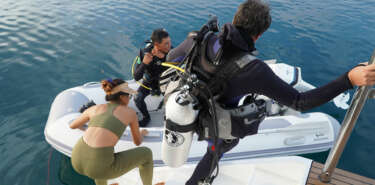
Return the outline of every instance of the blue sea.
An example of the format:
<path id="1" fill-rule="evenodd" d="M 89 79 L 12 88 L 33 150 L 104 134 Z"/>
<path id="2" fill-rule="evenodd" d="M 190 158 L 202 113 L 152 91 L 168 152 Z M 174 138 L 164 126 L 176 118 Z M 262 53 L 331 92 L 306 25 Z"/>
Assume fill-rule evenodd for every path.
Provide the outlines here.
<path id="1" fill-rule="evenodd" d="M 209 1 L 187 0 L 162 0 L 156 1 L 144 0 L 0 0 L 0 160 L 0 185 L 27 185 L 94 184 L 90 180 L 76 174 L 69 165 L 69 159 L 53 149 L 45 140 L 43 132 L 51 104 L 57 94 L 65 89 L 88 82 L 114 77 L 129 79 L 132 60 L 143 45 L 144 40 L 148 39 L 153 29 L 163 27 L 170 33 L 173 45 L 177 46 L 186 36 L 189 31 L 196 30 L 207 20 L 210 14 L 217 15 L 221 25 L 231 21 L 237 7 L 243 1 L 235 0 L 213 0 Z M 343 0 L 337 1 L 315 0 L 268 0 L 272 10 L 273 22 L 268 31 L 264 33 L 256 45 L 262 59 L 275 59 L 302 68 L 304 80 L 318 86 L 323 85 L 349 70 L 358 63 L 368 61 L 375 48 L 375 0 Z M 375 99 L 366 103 L 337 167 L 375 179 Z M 319 111 L 329 114 L 341 122 L 346 111 L 335 107 L 331 102 L 309 111 Z M 324 164 L 327 152 L 306 156 Z M 351 96 L 355 90 L 350 90 Z"/>

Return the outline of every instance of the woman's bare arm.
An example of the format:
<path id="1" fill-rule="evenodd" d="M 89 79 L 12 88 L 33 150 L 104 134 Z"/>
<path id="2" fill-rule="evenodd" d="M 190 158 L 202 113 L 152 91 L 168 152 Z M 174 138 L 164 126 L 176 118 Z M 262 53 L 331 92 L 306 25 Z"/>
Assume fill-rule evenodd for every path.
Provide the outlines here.
<path id="1" fill-rule="evenodd" d="M 90 116 L 89 116 L 90 114 L 96 106 L 93 106 L 87 109 L 77 118 L 70 124 L 70 128 L 73 129 L 77 129 L 77 128 L 81 129 L 84 124 L 86 123 L 90 120 Z"/>
<path id="2" fill-rule="evenodd" d="M 129 109 L 130 111 L 128 115 L 130 116 L 131 120 L 129 124 L 131 131 L 132 136 L 134 144 L 137 146 L 138 146 L 142 143 L 143 137 L 143 136 L 140 131 L 139 126 L 138 119 L 135 111 L 131 109 Z"/>

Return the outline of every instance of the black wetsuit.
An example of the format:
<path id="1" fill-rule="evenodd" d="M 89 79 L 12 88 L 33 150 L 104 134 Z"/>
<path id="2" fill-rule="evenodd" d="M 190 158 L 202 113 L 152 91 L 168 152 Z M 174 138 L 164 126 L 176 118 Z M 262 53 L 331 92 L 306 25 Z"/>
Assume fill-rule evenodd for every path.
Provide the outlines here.
<path id="1" fill-rule="evenodd" d="M 152 61 L 148 64 L 145 64 L 141 61 L 143 61 L 144 53 L 145 53 L 143 48 L 143 52 L 142 50 L 139 55 L 141 63 L 138 65 L 134 73 L 134 79 L 137 81 L 143 78 L 144 76 L 144 81 L 141 83 L 147 87 L 151 88 L 151 90 L 145 88 L 141 86 L 138 88 L 138 92 L 136 97 L 135 98 L 135 103 L 137 107 L 143 115 L 144 118 L 139 123 L 141 127 L 145 127 L 150 119 L 150 116 L 147 109 L 147 106 L 144 100 L 150 93 L 157 95 L 160 95 L 159 83 L 159 79 L 162 72 L 164 72 L 167 68 L 163 66 L 161 66 L 161 63 L 166 61 L 166 54 L 165 57 L 161 59 L 155 56 L 154 56 Z"/>
<path id="2" fill-rule="evenodd" d="M 234 77 L 228 81 L 227 87 L 219 100 L 222 103 L 228 107 L 233 107 L 237 106 L 240 99 L 247 94 L 252 93 L 264 95 L 296 110 L 302 111 L 307 110 L 325 103 L 329 101 L 341 93 L 353 87 L 348 78 L 346 73 L 338 78 L 323 86 L 309 91 L 300 93 L 290 85 L 285 82 L 276 75 L 267 64 L 261 60 L 257 59 L 250 63 Z M 230 24 L 225 24 L 223 30 L 218 37 L 209 40 L 209 48 L 215 47 L 216 40 L 219 39 L 223 45 L 224 49 L 223 57 L 229 59 L 241 52 L 251 52 L 255 51 L 254 42 L 249 36 L 239 29 Z M 212 142 L 209 142 L 209 146 L 206 153 L 197 166 L 192 176 L 187 182 L 188 185 L 196 185 L 198 181 L 208 176 L 211 162 L 213 158 L 213 154 L 210 146 Z M 172 60 L 176 58 L 181 58 L 186 55 L 193 42 L 191 38 L 188 38 L 168 54 L 167 60 Z M 220 157 L 226 152 L 238 144 L 238 139 L 231 142 L 220 141 L 216 148 L 219 152 Z M 208 50 L 206 55 L 211 56 Z"/>

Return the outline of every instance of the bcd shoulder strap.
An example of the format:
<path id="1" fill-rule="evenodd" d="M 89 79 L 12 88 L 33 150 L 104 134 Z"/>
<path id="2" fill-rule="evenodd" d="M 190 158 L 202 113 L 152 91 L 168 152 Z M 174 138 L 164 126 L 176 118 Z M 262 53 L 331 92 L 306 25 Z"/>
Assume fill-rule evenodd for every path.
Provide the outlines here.
<path id="1" fill-rule="evenodd" d="M 215 75 L 210 81 L 208 84 L 209 89 L 210 89 L 213 94 L 218 94 L 219 92 L 223 92 L 227 85 L 227 82 L 239 72 L 248 64 L 257 59 L 255 56 L 248 54 L 244 54 L 238 58 L 233 61 L 228 61 L 223 64 L 219 69 Z"/>

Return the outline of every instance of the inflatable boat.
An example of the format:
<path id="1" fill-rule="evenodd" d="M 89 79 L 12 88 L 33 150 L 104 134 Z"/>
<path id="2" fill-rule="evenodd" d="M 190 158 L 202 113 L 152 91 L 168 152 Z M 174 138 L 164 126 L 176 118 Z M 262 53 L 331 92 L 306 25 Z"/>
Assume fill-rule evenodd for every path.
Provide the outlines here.
<path id="1" fill-rule="evenodd" d="M 267 101 L 267 116 L 264 121 L 260 124 L 258 134 L 246 137 L 232 150 L 223 156 L 222 161 L 229 160 L 245 159 L 258 157 L 294 155 L 325 151 L 331 148 L 340 128 L 339 122 L 329 115 L 322 112 L 302 113 L 280 104 L 263 96 L 257 96 Z M 58 94 L 52 103 L 49 115 L 44 132 L 46 141 L 54 148 L 67 156 L 71 156 L 72 149 L 80 137 L 82 137 L 84 131 L 77 129 L 70 129 L 69 124 L 80 115 L 79 111 L 80 107 L 90 101 L 100 104 L 105 103 L 105 94 L 99 82 L 90 82 L 85 84 L 65 90 Z M 146 146 L 153 150 L 154 163 L 157 167 L 164 165 L 161 159 L 161 146 L 164 128 L 163 119 L 164 110 L 162 104 L 163 96 L 148 96 L 145 100 L 151 116 L 151 121 L 147 128 L 149 133 L 143 140 L 142 146 Z M 288 65 L 284 63 L 278 63 L 274 60 L 265 61 L 276 74 L 300 92 L 315 88 L 314 86 L 302 80 L 300 68 Z M 194 163 L 200 159 L 206 151 L 207 142 L 197 142 L 197 135 L 194 136 L 187 162 Z M 120 152 L 135 147 L 133 143 L 129 128 L 128 127 L 115 147 L 115 152 Z M 348 94 L 341 94 L 333 100 L 335 105 L 342 108 L 347 108 Z M 129 86 L 135 90 L 140 86 L 133 80 L 128 80 Z M 128 105 L 138 111 L 132 99 Z"/>

